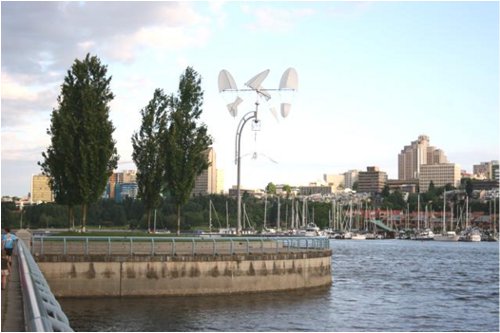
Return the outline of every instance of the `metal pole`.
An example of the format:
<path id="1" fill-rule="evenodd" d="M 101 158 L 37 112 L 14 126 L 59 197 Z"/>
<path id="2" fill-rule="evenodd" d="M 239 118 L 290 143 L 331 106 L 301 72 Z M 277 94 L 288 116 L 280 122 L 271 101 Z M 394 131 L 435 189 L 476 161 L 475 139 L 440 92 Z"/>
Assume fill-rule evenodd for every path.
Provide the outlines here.
<path id="1" fill-rule="evenodd" d="M 240 151 L 241 145 L 241 136 L 243 128 L 247 121 L 254 118 L 257 123 L 257 116 L 258 102 L 256 102 L 256 111 L 251 111 L 244 115 L 239 124 L 237 129 L 236 136 L 236 146 L 235 150 L 237 169 L 237 234 L 240 235 L 242 230 L 241 217 L 241 191 L 240 187 L 241 181 L 241 149 Z"/>
<path id="2" fill-rule="evenodd" d="M 445 235 L 446 231 L 446 195 L 447 191 L 444 191 L 443 194 L 443 213 L 442 224 L 443 222 L 442 230 L 442 234 Z"/>
<path id="3" fill-rule="evenodd" d="M 156 208 L 154 211 L 154 223 L 153 232 L 156 233 Z"/>

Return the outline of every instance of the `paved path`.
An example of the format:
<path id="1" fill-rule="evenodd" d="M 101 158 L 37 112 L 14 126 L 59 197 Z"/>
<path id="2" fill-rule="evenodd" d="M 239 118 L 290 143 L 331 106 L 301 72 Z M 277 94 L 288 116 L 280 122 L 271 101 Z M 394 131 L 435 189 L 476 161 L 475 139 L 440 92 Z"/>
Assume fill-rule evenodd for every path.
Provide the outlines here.
<path id="1" fill-rule="evenodd" d="M 7 285 L 6 289 L 2 290 L 1 299 L 1 307 L 2 319 L 1 328 L 2 332 L 25 332 L 23 305 L 21 287 L 18 266 L 18 258 L 16 254 L 14 254 L 12 260 L 12 268 Z"/>

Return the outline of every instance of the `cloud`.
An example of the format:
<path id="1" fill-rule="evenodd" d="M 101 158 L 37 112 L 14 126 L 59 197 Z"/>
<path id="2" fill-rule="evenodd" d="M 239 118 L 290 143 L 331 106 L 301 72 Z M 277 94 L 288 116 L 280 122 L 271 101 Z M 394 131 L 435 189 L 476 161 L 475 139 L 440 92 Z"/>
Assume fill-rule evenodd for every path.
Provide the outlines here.
<path id="1" fill-rule="evenodd" d="M 33 123 L 34 119 L 47 118 L 53 107 L 56 106 L 57 93 L 53 86 L 45 86 L 29 85 L 35 78 L 28 75 L 15 75 L 13 76 L 3 71 L 1 76 L 2 92 L 2 98 L 1 103 L 2 111 L 1 115 L 2 123 L 2 133 L 5 129 L 28 123 Z"/>
<path id="2" fill-rule="evenodd" d="M 116 62 L 130 65 L 146 52 L 163 51 L 177 51 L 186 48 L 203 47 L 211 37 L 209 26 L 210 20 L 198 13 L 192 3 L 184 2 L 2 2 L 1 21 L 2 53 L 2 94 L 1 98 L 2 142 L 2 159 L 25 159 L 33 156 L 32 150 L 37 150 L 42 142 L 48 142 L 45 130 L 50 124 L 50 113 L 57 104 L 57 99 L 63 79 L 75 58 L 83 58 L 86 53 L 96 54 L 107 64 L 117 66 Z M 139 91 L 147 82 L 140 82 L 125 80 L 130 87 L 123 87 L 129 96 L 131 91 Z"/>
<path id="3" fill-rule="evenodd" d="M 1 76 L 2 92 L 2 99 L 15 100 L 22 99 L 26 101 L 32 101 L 37 98 L 37 94 L 31 90 L 26 87 L 26 85 L 22 84 L 22 80 L 23 81 L 27 80 L 20 78 L 16 80 L 10 75 L 8 73 L 2 72 Z"/>
<path id="4" fill-rule="evenodd" d="M 1 139 L 2 143 L 2 149 L 1 154 L 2 158 L 2 162 L 6 160 L 17 161 L 24 161 L 33 160 L 37 161 L 41 159 L 41 153 L 46 150 L 46 148 L 50 143 L 50 137 L 47 135 L 45 130 L 40 130 L 37 124 L 29 124 L 27 123 L 14 129 L 8 129 L 6 130 L 2 129 Z M 30 132 L 29 136 L 25 135 Z"/>
<path id="5" fill-rule="evenodd" d="M 54 2 L 2 2 L 2 70 L 15 74 L 57 72 L 63 71 L 70 66 L 74 59 L 83 57 L 85 52 L 102 50 L 96 49 L 96 45 L 106 45 L 105 53 L 114 59 L 127 62 L 132 60 L 137 54 L 137 48 L 157 45 L 164 48 L 170 39 L 171 48 L 204 44 L 208 36 L 200 32 L 200 29 L 189 29 L 197 24 L 207 30 L 210 21 L 195 11 L 192 4 L 188 2 L 73 2 L 66 3 Z M 46 81 L 45 75 L 39 75 L 38 80 Z M 188 40 L 181 42 L 181 37 Z"/>
<path id="6" fill-rule="evenodd" d="M 246 26 L 251 30 L 261 30 L 285 32 L 292 30 L 299 20 L 312 16 L 316 12 L 312 9 L 308 8 L 270 8 L 272 7 L 257 8 L 254 10 L 247 6 L 242 7 L 243 12 L 254 16 L 255 22 Z"/>

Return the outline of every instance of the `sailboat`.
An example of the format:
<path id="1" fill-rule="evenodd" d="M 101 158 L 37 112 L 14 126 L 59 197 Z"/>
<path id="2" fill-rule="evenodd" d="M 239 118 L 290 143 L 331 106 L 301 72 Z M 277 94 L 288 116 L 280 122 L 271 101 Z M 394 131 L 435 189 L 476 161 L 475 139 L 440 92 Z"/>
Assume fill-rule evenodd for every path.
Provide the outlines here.
<path id="1" fill-rule="evenodd" d="M 480 242 L 481 240 L 481 232 L 476 228 L 469 227 L 469 216 L 468 201 L 468 197 L 466 197 L 466 229 L 464 230 L 459 238 L 460 241 L 475 242 Z"/>
<path id="2" fill-rule="evenodd" d="M 459 235 L 457 235 L 455 231 L 446 231 L 446 214 L 445 210 L 446 204 L 446 190 L 443 194 L 443 208 L 442 225 L 443 223 L 442 229 L 442 233 L 434 236 L 434 240 L 439 241 L 458 241 L 459 239 Z M 450 207 L 450 212 L 452 209 L 452 207 Z"/>
<path id="3" fill-rule="evenodd" d="M 429 228 L 425 228 L 425 223 L 424 226 L 425 230 L 420 230 L 420 194 L 418 194 L 417 200 L 417 232 L 414 239 L 423 241 L 426 240 L 434 240 L 435 235 L 434 235 L 433 231 Z"/>

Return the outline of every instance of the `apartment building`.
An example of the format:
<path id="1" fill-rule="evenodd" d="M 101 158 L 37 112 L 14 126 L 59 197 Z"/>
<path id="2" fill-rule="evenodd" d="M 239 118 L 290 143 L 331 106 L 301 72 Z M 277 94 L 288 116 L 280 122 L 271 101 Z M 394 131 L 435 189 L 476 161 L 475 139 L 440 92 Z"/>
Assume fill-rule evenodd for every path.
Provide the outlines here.
<path id="1" fill-rule="evenodd" d="M 345 187 L 345 182 L 344 184 L 345 179 L 344 174 L 325 174 L 324 173 L 323 178 L 324 181 L 327 185 L 332 187 L 334 192 L 336 192 L 344 189 Z"/>
<path id="2" fill-rule="evenodd" d="M 217 177 L 216 158 L 216 154 L 213 148 L 209 148 L 205 153 L 206 153 L 209 164 L 210 163 L 209 167 L 205 170 L 196 178 L 194 188 L 191 195 L 205 195 L 210 194 L 217 193 Z"/>
<path id="3" fill-rule="evenodd" d="M 49 185 L 49 177 L 42 174 L 32 175 L 31 188 L 31 192 L 30 203 L 43 203 L 54 202 L 54 196 L 52 191 Z"/>
<path id="4" fill-rule="evenodd" d="M 417 140 L 413 141 L 410 145 L 404 147 L 398 156 L 398 180 L 406 180 L 419 179 L 422 165 L 432 164 L 442 164 L 449 163 L 445 154 L 442 150 L 429 145 L 430 140 L 428 135 L 420 135 Z"/>
<path id="5" fill-rule="evenodd" d="M 358 181 L 358 177 L 359 171 L 357 170 L 348 170 L 348 171 L 344 173 L 344 187 L 352 189 L 355 182 Z"/>
<path id="6" fill-rule="evenodd" d="M 373 166 L 369 166 L 366 171 L 360 171 L 358 175 L 358 192 L 365 193 L 380 193 L 383 189 L 387 181 L 388 177 L 386 172 L 380 171 L 378 167 Z"/>
<path id="7" fill-rule="evenodd" d="M 224 171 L 221 169 L 216 169 L 216 189 L 216 193 L 220 194 L 224 193 Z"/>
<path id="8" fill-rule="evenodd" d="M 447 184 L 457 187 L 460 185 L 461 173 L 460 165 L 453 163 L 443 163 L 439 164 L 432 164 L 422 165 L 419 180 L 419 186 L 420 192 L 425 192 L 428 190 L 431 180 L 437 188 L 443 186 Z"/>
<path id="9" fill-rule="evenodd" d="M 479 164 L 473 165 L 473 174 L 475 178 L 480 179 L 494 179 L 498 180 L 499 178 L 499 165 L 498 160 L 492 160 L 494 161 L 486 162 L 482 162 Z"/>

